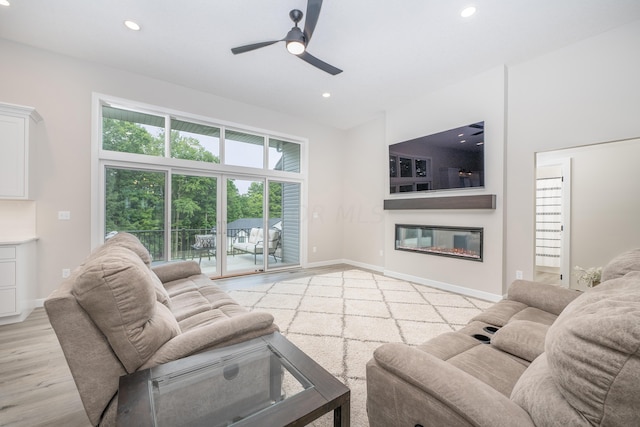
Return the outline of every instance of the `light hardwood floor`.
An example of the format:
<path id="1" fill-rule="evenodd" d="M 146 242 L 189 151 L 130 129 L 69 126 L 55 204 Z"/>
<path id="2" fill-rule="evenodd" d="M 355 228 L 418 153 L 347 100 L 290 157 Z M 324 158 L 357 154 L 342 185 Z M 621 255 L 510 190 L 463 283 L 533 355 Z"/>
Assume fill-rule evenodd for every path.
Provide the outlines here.
<path id="1" fill-rule="evenodd" d="M 0 326 L 0 425 L 21 427 L 48 426 L 90 426 L 63 354 L 43 308 L 36 308 L 24 322 L 16 324 Z"/>
<path id="2" fill-rule="evenodd" d="M 54 332 L 43 308 L 37 308 L 24 322 L 0 326 L 0 426 L 23 427 L 48 426 L 53 427 L 87 427 L 91 425 L 85 413 L 77 390 Z M 351 266 L 343 264 L 309 269 L 297 269 L 254 275 L 215 280 L 216 284 L 226 291 L 247 288 L 261 284 L 354 268 Z"/>

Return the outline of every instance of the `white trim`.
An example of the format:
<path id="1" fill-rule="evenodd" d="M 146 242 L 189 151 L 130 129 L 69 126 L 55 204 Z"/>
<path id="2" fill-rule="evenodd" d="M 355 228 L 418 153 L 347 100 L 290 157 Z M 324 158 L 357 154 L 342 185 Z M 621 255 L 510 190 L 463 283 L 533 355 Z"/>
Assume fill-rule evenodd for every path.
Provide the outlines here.
<path id="1" fill-rule="evenodd" d="M 359 262 L 346 259 L 339 259 L 337 260 L 333 260 L 308 263 L 303 266 L 303 268 L 309 268 L 324 267 L 331 266 L 339 264 L 345 264 L 364 269 L 375 271 L 379 273 L 383 274 L 383 267 Z"/>
<path id="2" fill-rule="evenodd" d="M 504 295 L 495 294 L 455 285 L 415 276 L 405 274 L 387 270 L 380 266 L 368 264 L 346 259 L 334 260 L 310 263 L 306 264 L 303 268 L 307 268 L 324 267 L 339 264 L 345 264 L 360 268 L 376 271 L 385 276 L 398 279 L 417 284 L 431 287 L 443 290 L 492 302 L 497 302 L 504 298 Z"/>
<path id="3" fill-rule="evenodd" d="M 91 174 L 91 245 L 95 248 L 104 241 L 104 203 L 100 200 L 104 190 L 104 166 L 127 162 L 127 166 L 138 165 L 144 168 L 172 173 L 174 169 L 186 169 L 219 176 L 234 175 L 266 181 L 272 179 L 284 182 L 296 182 L 301 184 L 301 196 L 300 219 L 301 228 L 300 239 L 300 265 L 304 265 L 307 259 L 306 243 L 308 239 L 308 224 L 304 209 L 308 204 L 308 139 L 301 137 L 207 117 L 111 96 L 93 91 L 92 97 Z M 188 160 L 165 157 L 153 157 L 136 154 L 111 152 L 102 150 L 102 134 L 101 107 L 105 104 L 125 109 L 136 110 L 169 118 L 174 117 L 181 120 L 190 121 L 217 127 L 221 129 L 219 159 L 224 162 L 224 136 L 226 128 L 263 136 L 265 149 L 262 169 L 214 163 L 204 165 Z M 300 145 L 300 172 L 291 172 L 270 170 L 268 162 L 269 137 L 295 143 Z M 170 139 L 167 132 L 165 144 Z M 171 191 L 169 182 L 167 194 Z"/>
<path id="4" fill-rule="evenodd" d="M 494 302 L 496 302 L 502 299 L 503 295 L 494 294 L 460 286 L 414 276 L 387 270 L 385 270 L 383 275 L 427 286 L 472 297 Z"/>

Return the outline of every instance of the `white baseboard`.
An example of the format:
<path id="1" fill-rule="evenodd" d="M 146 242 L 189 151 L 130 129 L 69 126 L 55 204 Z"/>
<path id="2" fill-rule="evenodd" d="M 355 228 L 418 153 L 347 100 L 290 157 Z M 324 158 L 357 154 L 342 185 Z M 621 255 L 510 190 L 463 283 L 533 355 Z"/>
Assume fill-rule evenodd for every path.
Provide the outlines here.
<path id="1" fill-rule="evenodd" d="M 359 268 L 371 270 L 384 274 L 384 268 L 380 266 L 368 264 L 350 260 L 343 260 L 342 262 Z"/>
<path id="2" fill-rule="evenodd" d="M 503 295 L 495 294 L 464 287 L 450 284 L 429 279 L 405 274 L 387 270 L 384 270 L 384 275 L 395 278 L 423 285 L 432 287 L 443 290 L 494 302 L 500 301 L 503 297 Z"/>
<path id="3" fill-rule="evenodd" d="M 368 264 L 346 259 L 325 261 L 307 264 L 304 268 L 321 267 L 339 264 L 347 264 L 356 267 L 370 270 L 378 272 L 386 276 L 407 281 L 418 284 L 433 287 L 439 289 L 464 295 L 489 301 L 496 302 L 503 299 L 503 295 L 495 294 L 455 285 L 447 283 L 401 273 L 389 270 L 385 270 L 382 266 Z"/>
<path id="4" fill-rule="evenodd" d="M 323 261 L 321 262 L 307 263 L 303 268 L 308 268 L 323 267 L 330 266 L 338 264 L 345 264 L 364 269 L 366 269 L 378 272 L 382 274 L 384 269 L 383 267 L 364 263 L 359 262 L 346 259 L 340 259 L 338 260 Z"/>

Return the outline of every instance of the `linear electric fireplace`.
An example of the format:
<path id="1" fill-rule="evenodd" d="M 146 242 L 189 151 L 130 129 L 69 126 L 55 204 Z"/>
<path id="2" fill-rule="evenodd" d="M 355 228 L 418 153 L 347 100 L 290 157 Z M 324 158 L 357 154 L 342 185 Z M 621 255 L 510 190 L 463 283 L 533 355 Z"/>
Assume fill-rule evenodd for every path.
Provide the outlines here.
<path id="1" fill-rule="evenodd" d="M 426 254 L 451 257 L 481 262 L 483 258 L 483 228 L 452 227 L 396 224 L 395 229 L 395 250 L 415 252 Z"/>

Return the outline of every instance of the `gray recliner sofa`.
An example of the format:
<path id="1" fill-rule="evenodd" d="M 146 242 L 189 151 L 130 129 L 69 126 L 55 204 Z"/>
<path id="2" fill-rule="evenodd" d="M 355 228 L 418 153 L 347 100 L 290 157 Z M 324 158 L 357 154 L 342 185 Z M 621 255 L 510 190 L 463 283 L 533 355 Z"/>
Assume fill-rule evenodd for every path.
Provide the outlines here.
<path id="1" fill-rule="evenodd" d="M 152 267 L 149 253 L 135 236 L 127 233 L 119 233 L 94 251 L 44 302 L 45 309 L 62 348 L 89 420 L 94 425 L 115 425 L 119 380 L 120 376 L 214 348 L 241 342 L 278 331 L 271 314 L 248 311 L 239 305 L 202 273 L 197 262 L 189 261 L 163 264 Z"/>
<path id="2" fill-rule="evenodd" d="M 459 331 L 442 334 L 421 345 L 385 344 L 378 348 L 367 365 L 367 411 L 371 427 L 416 426 L 640 426 L 640 248 L 620 255 L 603 268 L 601 284 L 583 293 L 554 286 L 525 281 L 516 281 L 510 286 L 506 298 L 487 309 Z"/>

